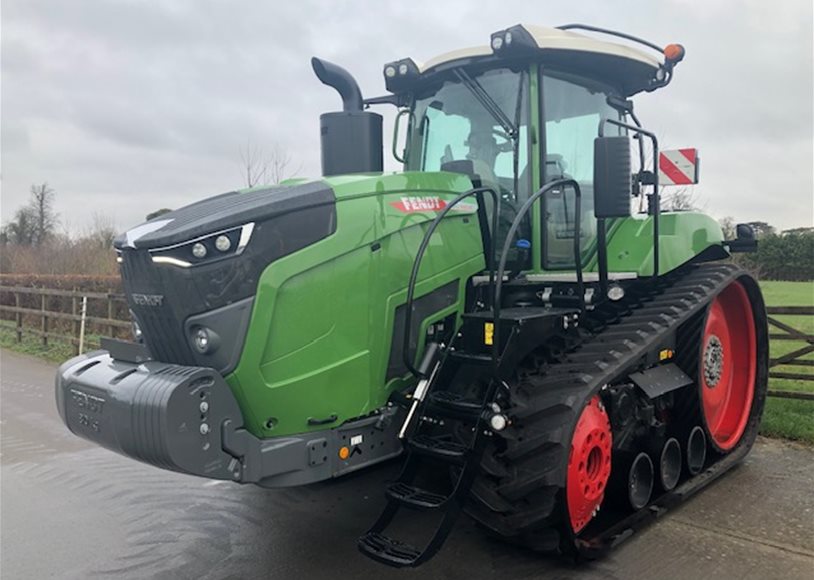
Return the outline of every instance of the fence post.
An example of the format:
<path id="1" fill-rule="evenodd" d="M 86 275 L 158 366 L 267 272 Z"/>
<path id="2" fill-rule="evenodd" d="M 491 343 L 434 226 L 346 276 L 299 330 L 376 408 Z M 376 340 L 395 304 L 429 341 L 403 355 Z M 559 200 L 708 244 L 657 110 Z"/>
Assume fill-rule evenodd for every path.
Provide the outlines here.
<path id="1" fill-rule="evenodd" d="M 87 305 L 87 296 L 82 296 L 82 306 L 81 313 L 80 330 L 78 354 L 82 355 L 84 348 L 84 341 L 86 321 Z"/>
<path id="2" fill-rule="evenodd" d="M 48 320 L 46 307 L 47 305 L 47 299 L 46 294 L 41 294 L 41 320 L 42 342 L 43 346 L 46 347 L 48 346 Z"/>
<path id="3" fill-rule="evenodd" d="M 15 313 L 16 330 L 16 334 L 17 342 L 20 343 L 22 342 L 22 314 L 19 310 Z M 15 292 L 14 294 L 15 298 L 15 306 L 18 310 L 20 308 L 20 298 L 19 293 Z"/>
<path id="4" fill-rule="evenodd" d="M 73 330 L 72 336 L 78 339 L 80 331 L 80 324 L 76 317 L 78 313 L 78 302 L 76 294 L 78 290 L 76 286 L 72 289 L 74 294 L 72 297 L 72 308 L 71 312 L 74 317 L 71 322 Z M 79 347 L 79 342 L 73 343 L 77 355 L 80 354 Z"/>
<path id="5" fill-rule="evenodd" d="M 112 289 L 108 288 L 107 293 L 107 316 L 108 320 L 112 320 L 114 312 L 113 306 Z M 111 324 L 108 329 L 109 331 L 109 335 L 111 338 L 115 338 L 115 326 Z"/>

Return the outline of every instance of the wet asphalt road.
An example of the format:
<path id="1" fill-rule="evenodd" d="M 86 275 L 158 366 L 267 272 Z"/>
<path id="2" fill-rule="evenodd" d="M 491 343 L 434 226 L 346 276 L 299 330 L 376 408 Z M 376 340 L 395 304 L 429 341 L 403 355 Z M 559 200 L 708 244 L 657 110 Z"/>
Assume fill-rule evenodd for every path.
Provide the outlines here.
<path id="1" fill-rule="evenodd" d="M 273 491 L 206 480 L 162 471 L 92 446 L 67 432 L 54 408 L 53 381 L 55 366 L 6 351 L 0 351 L 0 463 L 0 574 L 3 580 L 55 578 L 264 578 L 268 579 L 420 577 L 426 579 L 532 578 L 637 579 L 814 579 L 814 450 L 762 438 L 742 466 L 599 561 L 578 567 L 556 559 L 540 557 L 490 539 L 469 520 L 462 518 L 441 554 L 419 570 L 397 571 L 374 564 L 357 553 L 354 539 L 374 519 L 383 503 L 383 483 L 397 475 L 395 462 L 344 479 L 303 488 Z"/>

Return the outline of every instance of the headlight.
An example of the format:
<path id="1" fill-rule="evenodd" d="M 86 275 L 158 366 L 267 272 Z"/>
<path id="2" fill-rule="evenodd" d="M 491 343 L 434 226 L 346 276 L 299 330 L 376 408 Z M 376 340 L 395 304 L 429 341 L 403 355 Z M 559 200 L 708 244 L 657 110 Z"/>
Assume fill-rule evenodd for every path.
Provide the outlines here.
<path id="1" fill-rule="evenodd" d="M 196 258 L 201 259 L 205 258 L 206 254 L 207 254 L 207 250 L 205 245 L 197 241 L 192 247 L 192 255 Z"/>
<path id="2" fill-rule="evenodd" d="M 215 332 L 208 328 L 201 326 L 193 328 L 191 337 L 194 348 L 201 354 L 208 354 L 213 352 L 219 347 L 219 337 Z"/>
<path id="3" fill-rule="evenodd" d="M 184 268 L 212 262 L 241 254 L 250 240 L 255 224 L 253 222 L 244 225 L 221 231 L 170 246 L 148 250 L 154 263 L 168 264 Z"/>
<path id="4" fill-rule="evenodd" d="M 215 246 L 220 252 L 225 252 L 229 250 L 231 246 L 231 241 L 229 237 L 225 235 L 219 235 L 215 240 Z"/>
<path id="5" fill-rule="evenodd" d="M 131 328 L 134 340 L 140 343 L 143 341 L 143 333 L 138 322 L 138 321 L 132 311 L 130 311 L 131 321 Z"/>

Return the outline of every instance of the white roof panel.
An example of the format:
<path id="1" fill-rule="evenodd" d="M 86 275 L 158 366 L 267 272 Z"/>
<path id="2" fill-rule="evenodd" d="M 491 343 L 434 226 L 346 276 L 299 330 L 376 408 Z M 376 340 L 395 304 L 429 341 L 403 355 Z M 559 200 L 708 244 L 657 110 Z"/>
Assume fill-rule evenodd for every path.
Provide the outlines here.
<path id="1" fill-rule="evenodd" d="M 557 50 L 582 52 L 600 54 L 638 62 L 657 70 L 662 64 L 653 54 L 628 45 L 602 40 L 567 30 L 535 25 L 522 25 L 534 39 L 540 49 L 556 51 Z M 488 46 L 479 46 L 447 52 L 430 59 L 422 65 L 418 65 L 421 73 L 443 64 L 463 59 L 492 55 L 494 51 Z"/>

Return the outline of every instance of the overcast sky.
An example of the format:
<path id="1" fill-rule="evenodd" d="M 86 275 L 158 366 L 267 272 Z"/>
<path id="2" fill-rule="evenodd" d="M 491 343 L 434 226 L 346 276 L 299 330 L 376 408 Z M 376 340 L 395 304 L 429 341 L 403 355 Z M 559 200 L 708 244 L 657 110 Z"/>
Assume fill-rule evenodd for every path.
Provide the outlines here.
<path id="1" fill-rule="evenodd" d="M 784 0 L 534 1 L 313 1 L 267 1 L 3 0 L 2 9 L 2 218 L 5 223 L 27 199 L 31 184 L 46 181 L 57 191 L 57 207 L 63 223 L 76 232 L 89 225 L 94 212 L 112 217 L 120 230 L 142 221 L 145 214 L 160 207 L 176 207 L 241 186 L 240 148 L 247 140 L 270 149 L 276 144 L 290 152 L 302 175 L 319 176 L 318 114 L 339 108 L 338 95 L 315 79 L 308 61 L 313 54 L 338 63 L 354 72 L 366 96 L 383 94 L 382 64 L 408 55 L 419 61 L 456 48 L 488 43 L 490 33 L 520 22 L 549 25 L 582 22 L 629 32 L 661 45 L 680 41 L 688 51 L 669 88 L 636 97 L 637 110 L 644 124 L 658 133 L 664 147 L 698 146 L 702 157 L 701 184 L 695 190 L 710 214 L 744 221 L 765 220 L 781 229 L 814 224 L 813 161 L 812 0 Z M 390 142 L 388 123 L 384 143 Z"/>

